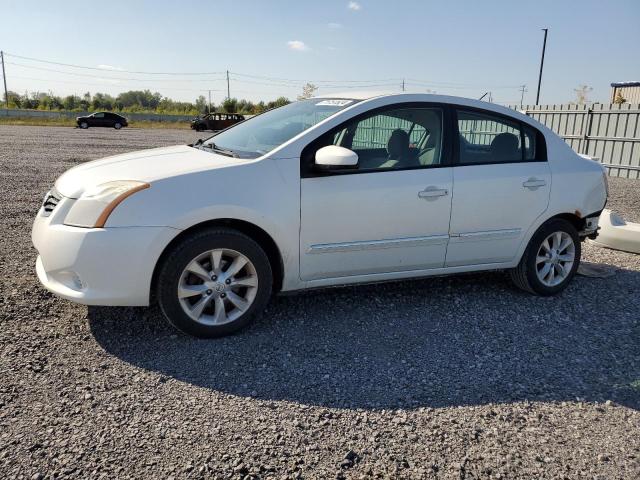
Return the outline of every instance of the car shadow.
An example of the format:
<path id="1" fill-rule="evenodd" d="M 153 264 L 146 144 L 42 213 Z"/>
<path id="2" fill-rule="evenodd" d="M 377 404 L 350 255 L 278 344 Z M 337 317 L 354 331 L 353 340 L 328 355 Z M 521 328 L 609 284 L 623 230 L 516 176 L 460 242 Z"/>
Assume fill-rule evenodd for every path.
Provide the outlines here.
<path id="1" fill-rule="evenodd" d="M 638 311 L 640 272 L 621 270 L 613 277 L 604 279 L 577 277 L 563 294 L 552 298 L 535 297 L 515 290 L 503 273 L 487 273 L 315 291 L 293 296 L 277 296 L 253 326 L 233 336 L 214 340 L 197 340 L 178 333 L 166 324 L 157 308 L 90 307 L 88 317 L 93 336 L 106 351 L 131 364 L 190 384 L 230 394 L 332 407 L 376 409 L 387 408 L 443 407 L 521 401 L 604 401 L 609 399 L 636 409 L 640 407 L 640 329 Z"/>

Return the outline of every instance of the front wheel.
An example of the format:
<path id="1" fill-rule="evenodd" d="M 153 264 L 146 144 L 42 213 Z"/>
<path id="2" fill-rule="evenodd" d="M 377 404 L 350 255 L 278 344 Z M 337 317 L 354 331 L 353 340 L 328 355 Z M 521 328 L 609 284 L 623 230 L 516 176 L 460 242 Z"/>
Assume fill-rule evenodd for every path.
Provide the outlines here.
<path id="1" fill-rule="evenodd" d="M 552 219 L 541 226 L 531 239 L 518 266 L 510 271 L 510 275 L 516 286 L 528 292 L 544 296 L 557 294 L 566 288 L 575 274 L 579 265 L 581 257 L 581 245 L 577 230 L 571 223 L 563 219 Z"/>
<path id="2" fill-rule="evenodd" d="M 122 128 L 122 125 L 119 123 L 115 123 L 114 126 L 115 129 L 118 130 Z"/>
<path id="3" fill-rule="evenodd" d="M 261 247 L 249 237 L 232 229 L 217 228 L 204 230 L 184 239 L 172 249 L 160 267 L 157 282 L 157 298 L 162 311 L 169 323 L 185 333 L 202 338 L 220 337 L 234 332 L 248 325 L 254 316 L 265 308 L 270 297 L 272 288 L 272 270 L 267 256 Z"/>
<path id="4" fill-rule="evenodd" d="M 89 126 L 87 122 L 81 122 L 80 124 L 80 128 L 85 129 L 87 129 Z"/>

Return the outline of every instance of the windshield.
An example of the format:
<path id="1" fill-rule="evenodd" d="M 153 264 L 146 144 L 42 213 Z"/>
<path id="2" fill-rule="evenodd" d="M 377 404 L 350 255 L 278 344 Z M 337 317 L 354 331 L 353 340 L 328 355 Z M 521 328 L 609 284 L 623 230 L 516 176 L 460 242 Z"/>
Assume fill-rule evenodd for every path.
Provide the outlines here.
<path id="1" fill-rule="evenodd" d="M 228 152 L 242 158 L 256 158 L 271 151 L 307 129 L 348 106 L 354 104 L 356 100 L 315 98 L 295 102 L 269 111 L 238 124 L 210 138 L 202 143 L 202 147 L 207 147 L 215 150 Z"/>

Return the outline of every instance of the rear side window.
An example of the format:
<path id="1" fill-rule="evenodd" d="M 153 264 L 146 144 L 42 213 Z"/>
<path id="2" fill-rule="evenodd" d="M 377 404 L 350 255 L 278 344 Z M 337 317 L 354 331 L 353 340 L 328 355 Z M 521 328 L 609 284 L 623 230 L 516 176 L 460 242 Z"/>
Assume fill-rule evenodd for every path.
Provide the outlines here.
<path id="1" fill-rule="evenodd" d="M 513 119 L 489 113 L 463 110 L 456 110 L 459 147 L 458 163 L 470 165 L 476 164 L 509 163 L 528 161 L 545 161 L 547 157 L 544 136 L 537 129 Z"/>
<path id="2" fill-rule="evenodd" d="M 459 136 L 459 158 L 461 164 L 504 163 L 518 162 L 523 160 L 520 124 L 499 117 L 486 114 L 466 111 L 457 111 L 457 117 Z"/>

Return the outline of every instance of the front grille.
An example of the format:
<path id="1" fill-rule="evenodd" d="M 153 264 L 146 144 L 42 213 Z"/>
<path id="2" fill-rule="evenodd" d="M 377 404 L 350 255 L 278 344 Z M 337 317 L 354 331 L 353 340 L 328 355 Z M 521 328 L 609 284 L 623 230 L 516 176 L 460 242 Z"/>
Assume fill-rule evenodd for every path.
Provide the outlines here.
<path id="1" fill-rule="evenodd" d="M 58 204 L 61 198 L 58 192 L 54 188 L 45 195 L 44 200 L 42 205 L 43 211 L 43 216 L 49 216 L 53 211 Z"/>

